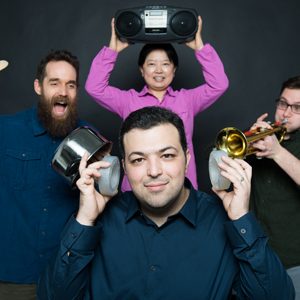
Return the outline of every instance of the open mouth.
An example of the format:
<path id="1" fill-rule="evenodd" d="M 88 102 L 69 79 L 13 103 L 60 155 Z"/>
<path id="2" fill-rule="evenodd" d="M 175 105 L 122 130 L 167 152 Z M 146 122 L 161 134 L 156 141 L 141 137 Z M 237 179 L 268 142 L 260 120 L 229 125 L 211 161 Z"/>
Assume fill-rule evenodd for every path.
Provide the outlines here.
<path id="1" fill-rule="evenodd" d="M 155 75 L 154 80 L 158 82 L 162 82 L 164 79 L 164 77 L 162 76 L 156 76 Z"/>
<path id="2" fill-rule="evenodd" d="M 53 107 L 53 113 L 57 116 L 63 116 L 67 110 L 68 105 L 67 101 L 61 100 L 59 101 L 54 102 Z"/>

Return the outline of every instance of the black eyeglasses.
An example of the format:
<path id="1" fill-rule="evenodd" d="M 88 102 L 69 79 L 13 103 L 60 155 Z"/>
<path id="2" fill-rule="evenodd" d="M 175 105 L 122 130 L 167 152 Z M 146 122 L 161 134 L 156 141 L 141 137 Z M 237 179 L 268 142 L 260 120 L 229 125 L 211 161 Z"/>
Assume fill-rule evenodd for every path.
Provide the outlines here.
<path id="1" fill-rule="evenodd" d="M 285 110 L 289 108 L 287 107 L 291 107 L 291 111 L 296 114 L 300 114 L 300 104 L 295 104 L 291 105 L 289 104 L 285 101 L 281 99 L 277 99 L 276 101 L 276 105 L 278 109 L 283 110 Z"/>

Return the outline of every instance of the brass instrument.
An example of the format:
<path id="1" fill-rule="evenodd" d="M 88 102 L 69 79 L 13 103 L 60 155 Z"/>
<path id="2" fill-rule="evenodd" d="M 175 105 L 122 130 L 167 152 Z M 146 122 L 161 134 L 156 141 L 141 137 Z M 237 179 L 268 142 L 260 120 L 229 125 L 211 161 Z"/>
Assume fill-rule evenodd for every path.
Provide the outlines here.
<path id="1" fill-rule="evenodd" d="M 245 158 L 246 156 L 257 152 L 257 149 L 252 146 L 252 143 L 265 137 L 270 135 L 275 134 L 280 142 L 283 140 L 286 132 L 286 127 L 283 125 L 287 122 L 277 122 L 270 124 L 273 129 L 264 128 L 260 127 L 254 130 L 243 132 L 238 129 L 234 127 L 227 127 L 221 130 L 217 135 L 215 147 L 219 150 L 225 151 L 229 157 L 236 158 Z"/>
<path id="2" fill-rule="evenodd" d="M 226 155 L 233 158 L 239 158 L 243 159 L 248 155 L 252 154 L 258 151 L 257 149 L 252 146 L 253 142 L 254 142 L 263 138 L 270 135 L 275 134 L 280 142 L 283 140 L 286 132 L 286 128 L 284 125 L 287 121 L 286 119 L 282 122 L 276 122 L 269 125 L 273 128 L 264 128 L 260 127 L 249 131 L 243 132 L 234 127 L 227 127 L 221 130 L 218 134 L 216 140 L 215 147 L 210 154 L 209 161 L 209 174 L 211 182 L 214 188 L 218 190 L 224 190 L 229 188 L 231 183 L 229 179 L 226 178 L 221 175 L 221 171 L 218 165 L 222 157 Z"/>

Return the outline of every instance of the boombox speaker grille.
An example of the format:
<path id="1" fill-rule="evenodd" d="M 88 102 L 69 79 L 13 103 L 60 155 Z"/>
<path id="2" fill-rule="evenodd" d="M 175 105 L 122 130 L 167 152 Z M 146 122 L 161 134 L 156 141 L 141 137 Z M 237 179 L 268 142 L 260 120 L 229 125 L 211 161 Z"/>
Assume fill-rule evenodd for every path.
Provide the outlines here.
<path id="1" fill-rule="evenodd" d="M 140 17 L 136 14 L 132 12 L 127 11 L 120 14 L 116 21 L 116 25 L 120 34 L 124 36 L 128 36 L 128 37 L 136 35 L 140 30 L 142 26 L 142 21 Z"/>
<path id="2" fill-rule="evenodd" d="M 170 21 L 170 26 L 174 33 L 180 36 L 187 36 L 193 33 L 194 30 L 197 25 L 197 20 L 191 12 L 186 11 L 182 11 L 175 14 Z"/>

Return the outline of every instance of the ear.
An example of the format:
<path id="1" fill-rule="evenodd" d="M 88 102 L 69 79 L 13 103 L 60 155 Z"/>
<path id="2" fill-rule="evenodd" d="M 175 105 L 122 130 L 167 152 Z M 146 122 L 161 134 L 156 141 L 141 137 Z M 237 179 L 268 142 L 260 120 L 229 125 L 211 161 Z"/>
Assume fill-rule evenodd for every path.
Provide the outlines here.
<path id="1" fill-rule="evenodd" d="M 142 68 L 143 67 L 138 68 L 140 69 L 141 75 L 143 78 L 144 76 L 144 72 Z"/>
<path id="2" fill-rule="evenodd" d="M 34 82 L 34 88 L 35 92 L 39 95 L 41 95 L 42 91 L 41 93 L 42 88 L 38 79 L 35 79 Z"/>
<path id="3" fill-rule="evenodd" d="M 185 171 L 186 173 L 189 165 L 189 164 L 191 156 L 188 148 L 186 151 L 186 162 Z"/>
<path id="4" fill-rule="evenodd" d="M 122 161 L 122 165 L 124 172 L 124 174 L 128 175 L 127 174 L 125 165 L 125 161 L 123 158 Z"/>

